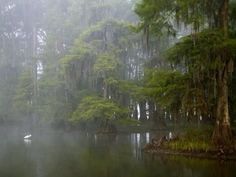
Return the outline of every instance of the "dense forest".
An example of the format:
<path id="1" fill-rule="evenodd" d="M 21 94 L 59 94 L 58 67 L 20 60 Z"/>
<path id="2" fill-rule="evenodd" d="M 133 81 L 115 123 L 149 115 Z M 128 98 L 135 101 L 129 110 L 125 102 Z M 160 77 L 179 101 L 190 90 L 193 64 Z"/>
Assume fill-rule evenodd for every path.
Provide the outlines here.
<path id="1" fill-rule="evenodd" d="M 99 0 L 5 0 L 1 0 L 0 5 L 0 111 L 0 117 L 1 123 L 18 123 L 27 122 L 33 125 L 49 124 L 59 127 L 75 127 L 81 129 L 102 129 L 106 132 L 115 131 L 120 126 L 138 126 L 147 125 L 159 128 L 169 126 L 196 124 L 205 124 L 214 125 L 212 139 L 216 145 L 231 146 L 233 134 L 230 127 L 236 122 L 236 75 L 234 61 L 236 57 L 236 0 L 230 0 Z"/>

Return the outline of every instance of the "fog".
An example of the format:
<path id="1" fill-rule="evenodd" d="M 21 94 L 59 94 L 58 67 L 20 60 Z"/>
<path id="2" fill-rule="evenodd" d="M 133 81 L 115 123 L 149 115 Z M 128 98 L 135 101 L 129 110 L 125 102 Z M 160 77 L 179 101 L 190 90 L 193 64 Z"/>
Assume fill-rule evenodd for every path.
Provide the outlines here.
<path id="1" fill-rule="evenodd" d="M 178 34 L 170 36 L 161 34 L 149 36 L 151 40 L 147 41 L 147 33 L 138 28 L 143 25 L 135 11 L 138 1 L 133 0 L 39 0 L 1 0 L 1 4 L 0 53 L 0 119 L 3 124 L 24 124 L 30 127 L 47 125 L 64 128 L 82 126 L 85 130 L 88 125 L 83 121 L 90 119 L 94 127 L 104 126 L 107 120 L 116 119 L 109 122 L 108 131 L 121 118 L 131 118 L 132 124 L 138 124 L 138 121 L 153 121 L 157 112 L 162 118 L 165 113 L 171 116 L 171 111 L 163 109 L 150 99 L 144 99 L 138 89 L 145 77 L 145 68 L 169 68 L 170 64 L 165 61 L 162 56 L 166 47 L 174 44 L 183 36 L 190 32 L 190 28 L 178 27 L 173 18 L 169 20 L 178 30 Z M 95 111 L 89 116 L 95 102 L 102 98 L 106 100 L 100 104 L 107 104 L 107 114 L 104 110 L 97 116 Z M 88 103 L 91 107 L 83 106 L 88 97 L 95 97 Z M 85 114 L 80 114 L 81 110 Z M 102 120 L 97 122 L 97 118 Z"/>
<path id="2" fill-rule="evenodd" d="M 84 45 L 77 41 L 82 39 L 84 35 L 96 35 L 88 42 L 100 42 L 98 48 L 93 50 L 94 54 L 105 52 L 104 46 L 114 42 L 122 35 L 121 30 L 128 30 L 121 25 L 137 23 L 137 18 L 133 10 L 136 1 L 102 0 L 93 0 L 89 1 L 81 0 L 52 0 L 48 1 L 42 0 L 37 1 L 29 0 L 1 0 L 0 4 L 1 16 L 0 20 L 1 24 L 0 33 L 1 37 L 0 44 L 1 49 L 0 54 L 0 118 L 2 122 L 15 123 L 29 123 L 36 124 L 40 122 L 47 123 L 66 121 L 79 103 L 79 92 L 85 89 L 92 89 L 91 83 L 95 79 L 90 77 L 95 73 L 88 73 L 92 66 L 87 66 L 83 63 L 83 68 L 79 68 L 80 63 L 74 63 L 77 61 L 68 61 L 67 65 L 76 65 L 73 70 L 81 70 L 77 73 L 68 73 L 63 61 L 67 56 L 74 55 L 78 58 L 74 60 L 79 60 L 80 47 Z M 93 89 L 93 91 L 101 92 L 99 90 Z M 115 28 L 112 23 L 117 23 Z M 83 77 L 78 73 L 84 73 Z M 79 83 L 82 79 L 83 85 Z M 70 74 L 75 75 L 74 79 Z M 96 33 L 96 27 L 98 28 Z"/>
<path id="3" fill-rule="evenodd" d="M 206 3 L 200 0 L 189 1 L 153 0 L 0 0 L 0 176 L 13 177 L 109 177 L 190 176 L 194 177 L 201 176 L 234 176 L 235 162 L 226 162 L 219 164 L 215 161 L 158 155 L 160 148 L 171 152 L 207 155 L 223 158 L 236 159 L 235 138 L 231 129 L 235 129 L 236 81 L 235 69 L 236 4 L 234 0 L 218 2 L 213 0 Z"/>

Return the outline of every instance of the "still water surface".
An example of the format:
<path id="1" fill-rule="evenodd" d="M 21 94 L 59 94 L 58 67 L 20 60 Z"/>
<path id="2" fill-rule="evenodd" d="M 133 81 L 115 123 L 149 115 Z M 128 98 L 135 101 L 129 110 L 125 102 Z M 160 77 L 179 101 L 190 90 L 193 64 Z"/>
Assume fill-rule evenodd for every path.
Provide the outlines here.
<path id="1" fill-rule="evenodd" d="M 153 156 L 141 153 L 141 147 L 147 142 L 149 142 L 152 135 L 148 133 L 143 133 L 111 135 L 97 135 L 75 132 L 71 133 L 59 131 L 54 131 L 44 130 L 32 132 L 32 140 L 24 141 L 23 137 L 24 133 L 22 129 L 1 127 L 0 130 L 0 177 L 231 177 L 236 176 L 236 163 L 232 162 L 223 163 L 221 162 L 186 158 L 182 157 Z"/>

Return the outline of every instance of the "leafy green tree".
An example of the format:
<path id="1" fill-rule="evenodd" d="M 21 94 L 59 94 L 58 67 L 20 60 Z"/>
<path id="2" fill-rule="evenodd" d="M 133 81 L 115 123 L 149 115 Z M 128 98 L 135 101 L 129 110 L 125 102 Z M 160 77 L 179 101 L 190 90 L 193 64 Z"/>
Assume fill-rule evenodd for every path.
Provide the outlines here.
<path id="1" fill-rule="evenodd" d="M 187 75 L 183 74 L 178 71 L 163 70 L 159 70 L 155 69 L 156 70 L 150 70 L 146 73 L 145 78 L 144 90 L 141 93 L 153 99 L 153 100 L 156 104 L 160 104 L 167 112 L 173 113 L 173 117 L 176 121 L 177 120 L 181 109 L 183 108 L 183 102 L 182 98 L 186 96 L 187 85 L 186 82 L 188 79 Z"/>
<path id="2" fill-rule="evenodd" d="M 95 122 L 99 124 L 100 124 L 101 128 L 104 128 L 108 130 L 108 131 L 112 131 L 112 129 L 110 129 L 114 123 L 120 119 L 127 119 L 128 117 L 128 111 L 117 104 L 110 100 L 99 97 L 93 96 L 88 96 L 90 97 L 85 97 L 81 102 L 75 112 L 73 113 L 71 121 L 76 122 L 86 122 L 84 123 L 91 122 Z"/>
<path id="3" fill-rule="evenodd" d="M 138 52 L 134 52 L 139 50 L 141 45 L 137 47 L 138 42 L 137 35 L 132 36 L 131 32 L 129 28 L 129 24 L 113 20 L 109 20 L 107 21 L 103 21 L 85 31 L 76 41 L 68 56 L 67 54 L 61 61 L 61 63 L 64 68 L 64 73 L 66 85 L 71 94 L 75 96 L 78 91 L 86 89 L 96 92 L 106 98 L 117 100 L 124 106 L 129 107 L 129 97 L 118 89 L 119 80 L 135 79 L 139 73 L 133 73 L 132 67 L 140 67 L 141 63 L 136 64 L 134 60 L 138 56 Z M 132 52 L 130 54 L 127 49 L 128 47 Z M 126 36 L 129 39 L 125 39 Z"/>
<path id="4" fill-rule="evenodd" d="M 94 65 L 94 70 L 95 74 L 97 74 L 98 79 L 103 80 L 103 94 L 104 98 L 108 98 L 109 97 L 108 88 L 110 82 L 107 82 L 109 78 L 111 80 L 113 76 L 113 79 L 115 75 L 117 70 L 118 70 L 118 66 L 119 64 L 116 57 L 112 54 L 106 53 L 103 54 L 99 55 Z"/>

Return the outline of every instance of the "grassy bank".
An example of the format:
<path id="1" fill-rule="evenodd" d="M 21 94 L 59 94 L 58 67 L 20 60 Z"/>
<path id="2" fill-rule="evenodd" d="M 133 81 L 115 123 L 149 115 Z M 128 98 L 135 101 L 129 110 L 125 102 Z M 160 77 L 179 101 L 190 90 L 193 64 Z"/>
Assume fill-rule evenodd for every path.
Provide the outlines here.
<path id="1" fill-rule="evenodd" d="M 212 132 L 210 128 L 203 128 L 201 129 L 188 129 L 183 133 L 179 135 L 177 135 L 176 139 L 172 141 L 166 141 L 164 142 L 162 147 L 164 148 L 173 150 L 178 151 L 200 152 L 207 152 L 215 148 L 211 142 L 211 132 Z"/>
<path id="2" fill-rule="evenodd" d="M 188 156 L 206 158 L 213 159 L 222 158 L 220 159 L 236 160 L 236 147 L 229 150 L 225 150 L 217 148 L 213 145 L 211 137 L 212 137 L 212 127 L 206 127 L 186 129 L 180 133 L 177 133 L 174 135 L 172 140 L 168 140 L 170 139 L 164 137 L 156 139 L 154 138 L 151 143 L 145 146 L 144 151 L 148 152 L 165 154 L 172 155 L 181 155 Z M 236 141 L 234 141 L 235 146 L 236 145 Z"/>

